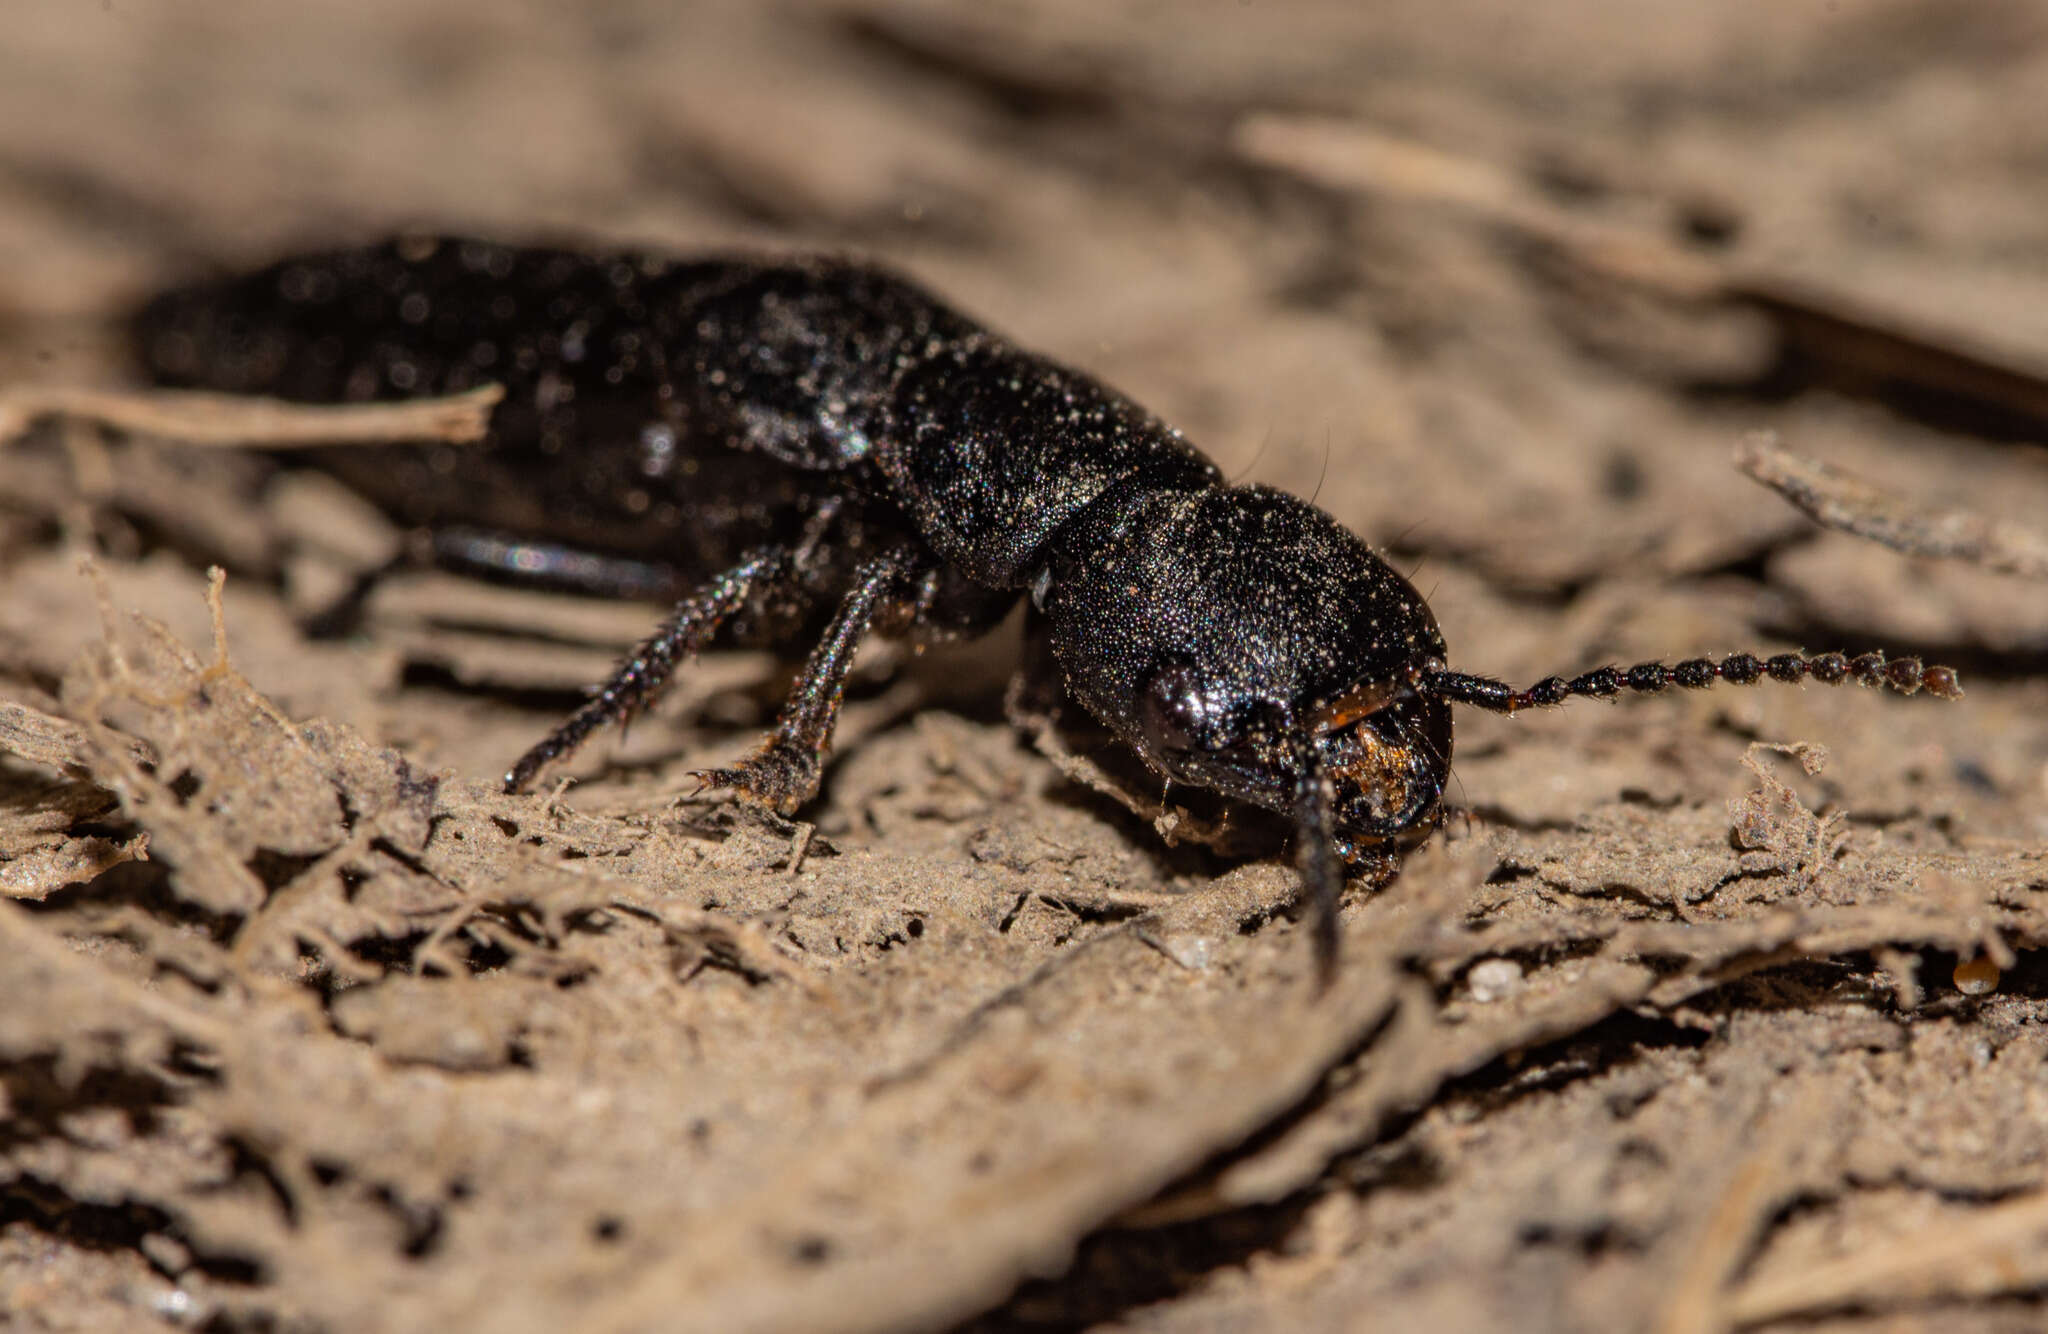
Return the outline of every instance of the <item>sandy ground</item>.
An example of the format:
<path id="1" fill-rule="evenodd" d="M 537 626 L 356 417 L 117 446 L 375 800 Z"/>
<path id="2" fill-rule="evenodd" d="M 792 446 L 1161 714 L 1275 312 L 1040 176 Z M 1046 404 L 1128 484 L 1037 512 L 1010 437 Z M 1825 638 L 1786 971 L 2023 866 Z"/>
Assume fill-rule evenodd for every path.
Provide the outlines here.
<path id="1" fill-rule="evenodd" d="M 310 472 L 79 424 L 43 423 L 0 457 L 0 949 L 0 1322 L 27 1329 L 491 1330 L 2035 1329 L 2048 1315 L 2048 597 L 2038 537 L 2048 491 L 2048 14 L 2031 2 L 1575 0 L 621 4 L 33 0 L 9 7 L 0 48 L 0 385 L 126 385 L 114 319 L 159 284 L 405 226 L 659 246 L 825 246 L 887 257 L 1013 335 L 1104 376 L 1185 429 L 1230 471 L 1306 493 L 1417 574 L 1463 668 L 1523 679 L 1645 657 L 1790 647 L 1917 652 L 1963 672 L 1961 704 L 1821 687 L 1734 689 L 1459 723 L 1454 819 L 1388 889 L 1347 903 L 1340 980 L 1318 995 L 1285 861 L 1177 846 L 1036 750 L 1002 716 L 1018 639 L 867 659 L 809 833 L 684 798 L 690 769 L 742 752 L 772 712 L 789 670 L 766 655 L 714 655 L 626 738 L 591 746 L 566 793 L 506 798 L 491 783 L 659 613 L 408 575 L 381 588 L 358 637 L 311 641 L 297 621 L 396 539 L 379 517 Z M 1946 561 L 1825 530 L 1733 466 L 1736 443 L 1757 429 L 1864 478 L 1906 508 L 1966 511 Z M 207 566 L 227 570 L 216 642 Z"/>

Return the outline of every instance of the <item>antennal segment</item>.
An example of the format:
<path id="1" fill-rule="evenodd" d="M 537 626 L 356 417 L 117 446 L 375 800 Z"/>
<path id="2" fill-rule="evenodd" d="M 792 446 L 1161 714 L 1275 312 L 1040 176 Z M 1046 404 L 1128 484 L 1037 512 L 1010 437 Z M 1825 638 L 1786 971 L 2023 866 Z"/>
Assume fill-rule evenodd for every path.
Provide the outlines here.
<path id="1" fill-rule="evenodd" d="M 1852 680 L 1868 687 L 1888 687 L 1908 696 L 1922 691 L 1946 699 L 1960 699 L 1963 693 L 1953 668 L 1923 665 L 1917 657 L 1888 660 L 1880 651 L 1851 657 L 1838 653 L 1811 655 L 1788 653 L 1765 658 L 1741 652 L 1719 660 L 1695 657 L 1672 665 L 1649 661 L 1624 670 L 1607 666 L 1570 679 L 1552 676 L 1520 691 L 1501 681 L 1438 668 L 1425 671 L 1417 686 L 1424 693 L 1503 714 L 1513 714 L 1527 708 L 1560 704 L 1573 697 L 1609 698 L 1624 692 L 1655 695 L 1672 686 L 1699 690 L 1720 681 L 1749 686 L 1765 679 L 1792 685 L 1808 678 L 1829 686 Z"/>

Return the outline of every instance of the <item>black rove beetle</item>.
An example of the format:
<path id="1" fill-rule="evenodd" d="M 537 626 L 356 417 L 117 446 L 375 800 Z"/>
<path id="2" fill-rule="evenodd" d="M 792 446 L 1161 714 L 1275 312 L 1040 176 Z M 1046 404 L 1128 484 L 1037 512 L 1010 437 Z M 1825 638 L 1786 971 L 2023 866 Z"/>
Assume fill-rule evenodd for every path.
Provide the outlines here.
<path id="1" fill-rule="evenodd" d="M 1704 658 L 1550 678 L 1525 689 L 1449 669 L 1440 629 L 1421 595 L 1363 542 L 1313 505 L 1263 486 L 1234 486 L 1175 430 L 1094 378 L 1012 345 L 903 279 L 872 266 L 830 258 L 681 260 L 512 248 L 472 241 L 408 241 L 293 259 L 247 277 L 167 293 L 140 312 L 134 329 L 142 363 L 158 382 L 318 402 L 367 401 L 505 385 L 489 438 L 481 446 L 331 451 L 322 463 L 404 520 L 426 527 L 443 562 L 630 597 L 666 586 L 682 594 L 670 619 L 628 656 L 589 701 L 514 764 L 504 783 L 517 791 L 601 726 L 630 718 L 724 625 L 768 639 L 824 624 L 773 738 L 753 756 L 699 777 L 786 812 L 814 796 L 854 650 L 869 631 L 945 636 L 989 630 L 1027 593 L 1068 691 L 1164 776 L 1290 817 L 1325 976 L 1333 959 L 1345 863 L 1383 867 L 1437 826 L 1452 754 L 1454 702 L 1502 713 L 1584 697 L 1808 678 L 1959 696 L 1954 672 L 1880 654 Z"/>

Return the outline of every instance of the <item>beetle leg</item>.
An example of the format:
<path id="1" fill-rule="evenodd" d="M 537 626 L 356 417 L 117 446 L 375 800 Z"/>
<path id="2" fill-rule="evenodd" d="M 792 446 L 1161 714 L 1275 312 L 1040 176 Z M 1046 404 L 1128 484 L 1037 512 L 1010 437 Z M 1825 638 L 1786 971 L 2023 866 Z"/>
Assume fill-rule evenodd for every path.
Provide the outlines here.
<path id="1" fill-rule="evenodd" d="M 659 600 L 675 597 L 680 590 L 676 569 L 664 564 L 594 552 L 564 544 L 524 540 L 477 528 L 453 526 L 433 530 L 429 538 L 431 563 L 442 569 L 494 577 L 520 585 L 623 600 Z"/>
<path id="2" fill-rule="evenodd" d="M 1345 881 L 1345 866 L 1339 854 L 1335 829 L 1334 793 L 1317 745 L 1305 737 L 1297 747 L 1295 809 L 1297 867 L 1310 914 L 1318 989 L 1326 988 L 1334 978 L 1339 948 L 1338 908 Z"/>
<path id="3" fill-rule="evenodd" d="M 428 568 L 489 577 L 514 585 L 572 592 L 588 596 L 632 600 L 674 599 L 680 587 L 676 571 L 669 565 L 601 554 L 562 544 L 529 542 L 475 528 L 449 527 L 413 533 L 401 550 L 383 563 L 357 573 L 347 590 L 304 620 L 303 629 L 311 639 L 336 639 L 358 630 L 369 598 L 379 586 L 396 574 Z"/>
<path id="4" fill-rule="evenodd" d="M 884 609 L 907 603 L 915 615 L 925 601 L 913 586 L 920 564 L 909 548 L 899 548 L 862 564 L 819 643 L 814 648 L 779 719 L 776 733 L 759 751 L 729 767 L 696 772 L 695 776 L 707 787 L 733 788 L 744 797 L 789 814 L 816 795 L 842 701 L 845 683 L 858 647 Z"/>
<path id="5" fill-rule="evenodd" d="M 767 547 L 756 551 L 679 602 L 669 620 L 623 660 L 593 697 L 517 761 L 503 781 L 506 792 L 523 791 L 546 765 L 573 752 L 592 732 L 610 723 L 625 721 L 653 700 L 680 664 L 698 653 L 716 630 L 759 592 L 791 578 L 790 552 L 783 547 Z"/>

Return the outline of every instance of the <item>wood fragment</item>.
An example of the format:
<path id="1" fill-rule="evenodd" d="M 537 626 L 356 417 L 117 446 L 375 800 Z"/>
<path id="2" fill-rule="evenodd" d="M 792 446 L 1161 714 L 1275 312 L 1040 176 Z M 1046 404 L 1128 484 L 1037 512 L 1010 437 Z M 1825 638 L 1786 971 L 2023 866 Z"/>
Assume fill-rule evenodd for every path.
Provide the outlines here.
<path id="1" fill-rule="evenodd" d="M 84 419 L 130 432 L 201 446 L 282 448 L 403 441 L 471 443 L 484 437 L 492 410 L 504 396 L 503 386 L 491 384 L 452 396 L 390 403 L 303 405 L 273 399 L 192 391 L 127 392 L 29 384 L 0 389 L 0 443 L 14 439 L 35 422 L 52 416 Z"/>
<path id="2" fill-rule="evenodd" d="M 1493 164 L 1462 157 L 1346 119 L 1258 113 L 1239 124 L 1233 137 L 1237 150 L 1247 158 L 1337 188 L 1449 205 L 1511 228 L 1525 236 L 1557 246 L 1595 272 L 1691 301 L 1724 296 L 1730 280 L 1725 265 L 1638 229 L 1595 220 L 1542 198 L 1516 174 Z"/>
<path id="3" fill-rule="evenodd" d="M 1834 1109 L 1825 1093 L 1805 1092 L 1765 1116 L 1762 1126 L 1754 1127 L 1756 1146 L 1722 1181 L 1712 1204 L 1686 1235 L 1679 1268 L 1657 1326 L 1661 1334 L 1717 1334 L 1731 1326 L 1726 1287 L 1756 1246 L 1776 1212 L 1799 1193 L 1802 1183 L 1792 1165 L 1803 1148 L 1821 1140 Z"/>
<path id="4" fill-rule="evenodd" d="M 1987 405 L 2032 421 L 2048 421 L 2048 349 L 2038 340 L 1948 321 L 1888 289 L 1882 292 L 1690 248 L 1653 230 L 1610 221 L 1552 201 L 1516 171 L 1401 137 L 1354 118 L 1260 112 L 1242 119 L 1232 133 L 1233 148 L 1243 159 L 1337 191 L 1441 205 L 1535 243 L 1589 275 L 1679 303 L 1750 310 L 1769 318 L 1782 341 L 1864 391 L 1909 385 Z"/>
<path id="5" fill-rule="evenodd" d="M 1744 1326 L 1826 1311 L 1883 1308 L 1900 1303 L 2033 1292 L 2048 1280 L 2048 1194 L 2034 1194 L 1983 1209 L 1972 1216 L 1945 1222 L 1938 1228 L 1909 1232 L 1877 1244 L 1860 1247 L 1835 1262 L 1754 1280 L 1734 1293 L 1727 1310 L 1733 1325 Z"/>
<path id="6" fill-rule="evenodd" d="M 1772 432 L 1756 432 L 1745 437 L 1735 448 L 1735 464 L 1743 473 L 1774 490 L 1822 526 L 1863 537 L 1909 555 L 1962 560 L 1996 572 L 2048 579 L 2048 532 L 1969 511 L 1920 506 L 1830 464 L 1783 449 Z"/>

